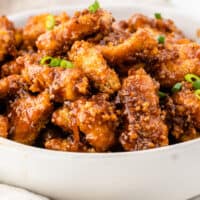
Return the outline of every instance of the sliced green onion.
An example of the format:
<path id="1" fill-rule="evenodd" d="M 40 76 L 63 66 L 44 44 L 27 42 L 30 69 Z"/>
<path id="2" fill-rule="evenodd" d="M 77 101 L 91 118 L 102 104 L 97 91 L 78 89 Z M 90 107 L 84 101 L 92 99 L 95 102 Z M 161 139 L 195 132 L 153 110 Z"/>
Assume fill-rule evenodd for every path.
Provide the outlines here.
<path id="1" fill-rule="evenodd" d="M 47 56 L 43 57 L 40 61 L 40 64 L 44 65 L 47 64 L 48 65 L 51 61 L 53 58 L 49 56 Z"/>
<path id="2" fill-rule="evenodd" d="M 193 74 L 186 74 L 185 77 L 184 77 L 187 82 L 193 83 L 198 80 L 200 80 L 200 79 L 197 75 Z"/>
<path id="3" fill-rule="evenodd" d="M 56 67 L 61 65 L 60 64 L 61 60 L 57 58 L 52 58 L 52 59 L 49 65 L 52 67 Z"/>
<path id="4" fill-rule="evenodd" d="M 165 42 L 165 36 L 161 35 L 159 35 L 157 39 L 158 43 L 160 44 L 164 44 Z"/>
<path id="5" fill-rule="evenodd" d="M 46 29 L 48 30 L 52 30 L 54 28 L 55 24 L 55 17 L 54 16 L 50 14 L 50 15 L 47 16 L 46 21 Z"/>
<path id="6" fill-rule="evenodd" d="M 173 94 L 174 93 L 180 91 L 182 87 L 182 83 L 178 82 L 180 83 L 177 83 L 173 86 L 171 90 Z"/>
<path id="7" fill-rule="evenodd" d="M 160 98 L 164 98 L 168 95 L 166 93 L 159 91 L 158 94 Z"/>
<path id="8" fill-rule="evenodd" d="M 193 82 L 192 86 L 193 86 L 194 89 L 200 89 L 200 80 L 195 80 L 197 81 Z"/>
<path id="9" fill-rule="evenodd" d="M 194 93 L 197 98 L 200 99 L 200 89 L 197 89 L 197 91 L 196 89 Z"/>
<path id="10" fill-rule="evenodd" d="M 100 5 L 98 1 L 96 0 L 95 1 L 92 5 L 91 4 L 88 8 L 89 12 L 94 13 L 100 8 Z"/>
<path id="11" fill-rule="evenodd" d="M 42 58 L 40 62 L 40 64 L 45 65 L 47 65 L 51 67 L 59 67 L 68 68 L 72 68 L 74 67 L 73 63 L 67 60 L 58 58 L 54 58 L 49 56 L 46 56 Z"/>
<path id="12" fill-rule="evenodd" d="M 154 13 L 155 18 L 158 19 L 162 19 L 162 17 L 161 13 Z"/>
<path id="13" fill-rule="evenodd" d="M 68 61 L 63 59 L 62 61 L 61 59 L 60 65 L 61 67 L 66 68 L 73 68 L 74 67 L 72 62 Z"/>

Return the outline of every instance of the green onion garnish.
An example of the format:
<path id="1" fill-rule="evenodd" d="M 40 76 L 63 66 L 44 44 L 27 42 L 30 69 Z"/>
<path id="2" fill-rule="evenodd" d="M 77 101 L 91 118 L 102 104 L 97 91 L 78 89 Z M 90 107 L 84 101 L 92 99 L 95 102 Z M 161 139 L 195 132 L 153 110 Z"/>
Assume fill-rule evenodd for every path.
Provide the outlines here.
<path id="1" fill-rule="evenodd" d="M 154 13 L 155 18 L 158 19 L 162 19 L 162 17 L 161 13 Z"/>
<path id="2" fill-rule="evenodd" d="M 193 86 L 194 89 L 200 89 L 200 80 L 195 80 L 197 81 L 193 82 L 192 86 Z"/>
<path id="3" fill-rule="evenodd" d="M 193 83 L 198 80 L 200 80 L 200 79 L 197 75 L 193 74 L 186 74 L 185 77 L 184 77 L 187 82 Z"/>
<path id="4" fill-rule="evenodd" d="M 165 42 L 165 36 L 161 35 L 159 36 L 158 36 L 157 40 L 159 44 L 164 44 Z"/>
<path id="5" fill-rule="evenodd" d="M 194 93 L 197 98 L 200 99 L 200 89 L 197 89 L 197 91 L 196 89 Z"/>
<path id="6" fill-rule="evenodd" d="M 45 64 L 48 65 L 51 61 L 53 58 L 49 56 L 47 56 L 43 57 L 40 61 L 40 64 L 45 65 Z"/>
<path id="7" fill-rule="evenodd" d="M 171 90 L 173 94 L 174 93 L 180 91 L 182 87 L 182 83 L 178 82 L 180 83 L 177 83 L 173 86 Z"/>
<path id="8" fill-rule="evenodd" d="M 166 93 L 159 91 L 158 94 L 160 98 L 164 98 L 168 95 Z"/>
<path id="9" fill-rule="evenodd" d="M 60 66 L 60 64 L 61 60 L 57 58 L 52 58 L 51 63 L 50 61 L 49 66 L 54 67 Z"/>
<path id="10" fill-rule="evenodd" d="M 46 29 L 48 30 L 52 30 L 54 28 L 55 24 L 55 17 L 54 16 L 50 14 L 50 15 L 47 16 L 46 21 Z"/>
<path id="11" fill-rule="evenodd" d="M 68 61 L 63 59 L 62 61 L 61 59 L 60 65 L 61 67 L 66 68 L 73 68 L 74 67 L 72 62 Z"/>
<path id="12" fill-rule="evenodd" d="M 42 58 L 40 62 L 40 64 L 45 65 L 47 65 L 51 67 L 59 67 L 68 68 L 72 68 L 74 67 L 72 62 L 69 61 L 64 59 L 49 57 L 51 56 L 46 56 Z"/>
<path id="13" fill-rule="evenodd" d="M 91 4 L 88 8 L 89 12 L 94 13 L 100 8 L 100 5 L 98 1 L 96 0 L 95 1 L 92 5 Z"/>

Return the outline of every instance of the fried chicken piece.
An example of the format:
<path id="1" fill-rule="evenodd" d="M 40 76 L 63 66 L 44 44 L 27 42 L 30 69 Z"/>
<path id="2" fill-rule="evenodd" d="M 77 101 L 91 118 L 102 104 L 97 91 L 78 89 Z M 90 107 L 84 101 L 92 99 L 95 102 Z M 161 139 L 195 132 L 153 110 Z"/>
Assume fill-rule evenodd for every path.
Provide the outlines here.
<path id="1" fill-rule="evenodd" d="M 54 73 L 55 69 L 50 67 L 46 66 L 41 66 L 37 64 L 25 64 L 25 66 L 23 70 L 22 71 L 22 76 L 25 81 L 29 86 L 29 90 L 32 92 L 41 92 L 45 90 L 47 88 L 49 88 L 53 81 L 54 77 Z M 57 70 L 61 70 L 63 69 L 57 68 L 56 69 Z"/>
<path id="2" fill-rule="evenodd" d="M 38 95 L 39 96 L 34 96 L 27 94 L 25 96 L 18 98 L 12 103 L 10 104 L 8 116 L 10 126 L 9 135 L 10 133 L 10 138 L 18 142 L 31 145 L 34 144 L 35 141 L 41 129 L 44 128 L 48 121 L 52 111 L 53 107 L 50 101 L 50 98 L 47 92 L 43 92 Z"/>
<path id="3" fill-rule="evenodd" d="M 185 39 L 185 37 L 181 30 L 177 28 L 172 20 L 168 19 L 160 18 L 162 19 L 150 18 L 141 14 L 135 14 L 126 22 L 127 24 L 127 31 L 133 33 L 139 29 L 144 28 L 149 30 L 154 36 L 156 38 L 161 35 L 165 36 L 165 43 L 175 43 L 179 40 L 181 39 Z"/>
<path id="4" fill-rule="evenodd" d="M 60 23 L 64 23 L 67 22 L 70 18 L 70 16 L 65 12 L 63 12 L 55 16 L 55 24 L 56 26 L 62 24 Z"/>
<path id="5" fill-rule="evenodd" d="M 83 41 L 77 41 L 73 45 L 69 54 L 70 59 L 72 60 L 75 66 L 81 68 L 84 72 L 89 78 L 92 82 L 96 88 L 103 92 L 110 94 L 111 94 L 119 90 L 120 86 L 120 82 L 118 76 L 114 70 L 110 68 L 109 67 L 103 57 L 99 50 L 98 50 L 91 44 L 87 42 Z"/>
<path id="6" fill-rule="evenodd" d="M 23 29 L 23 35 L 24 43 L 25 47 L 35 47 L 36 44 L 35 43 L 37 39 L 39 36 L 47 31 L 46 23 L 48 19 L 49 13 L 45 13 L 43 14 L 42 14 L 30 17 L 27 22 Z M 64 23 L 68 21 L 69 20 L 69 16 L 65 13 L 61 13 L 61 14 L 57 16 L 53 15 L 52 16 L 54 17 L 55 21 L 55 26 L 59 25 L 60 23 Z"/>
<path id="7" fill-rule="evenodd" d="M 23 57 L 19 56 L 21 57 L 19 57 L 15 60 L 13 60 L 8 62 L 3 65 L 2 64 L 1 71 L 1 77 L 3 77 L 15 74 L 21 74 L 21 72 L 24 67 L 24 62 Z"/>
<path id="8" fill-rule="evenodd" d="M 95 152 L 94 148 L 93 148 L 88 145 L 83 141 L 75 142 L 72 135 L 70 135 L 63 137 L 64 136 L 57 131 L 59 130 L 53 129 L 47 129 L 43 135 L 43 146 L 47 149 L 62 151 L 77 152 Z"/>
<path id="9" fill-rule="evenodd" d="M 132 60 L 137 59 L 137 57 L 139 57 L 150 60 L 151 59 L 157 58 L 158 50 L 158 43 L 153 34 L 147 29 L 138 29 L 132 36 L 127 39 L 122 43 L 117 45 L 102 45 L 97 47 L 101 50 L 101 51 L 105 59 L 114 66 L 118 66 L 118 65 L 127 61 L 131 59 Z"/>
<path id="10" fill-rule="evenodd" d="M 2 62 L 5 58 L 5 57 L 9 55 L 14 56 L 16 55 L 16 46 L 15 33 L 15 29 L 13 23 L 7 19 L 8 18 L 4 16 L 0 16 L 0 45 L 1 43 L 0 50 L 0 62 Z"/>
<path id="11" fill-rule="evenodd" d="M 36 64 L 31 64 L 27 63 L 29 64 L 25 64 L 25 68 L 22 72 L 22 76 L 27 84 L 29 85 L 29 90 L 32 92 L 39 92 L 43 91 L 47 88 L 48 88 L 50 93 L 51 99 L 52 99 L 57 102 L 63 102 L 66 100 L 74 100 L 78 98 L 83 95 L 87 95 L 88 94 L 89 82 L 87 78 L 84 74 L 82 70 L 77 68 L 68 69 L 64 69 L 60 67 L 53 67 L 43 66 Z"/>
<path id="12" fill-rule="evenodd" d="M 21 55 L 14 60 L 8 62 L 3 65 L 2 64 L 1 71 L 1 77 L 3 77 L 15 74 L 21 74 L 25 66 L 32 64 L 38 63 L 41 59 L 42 56 L 40 54 L 29 52 L 23 52 L 23 51 L 19 53 Z"/>
<path id="13" fill-rule="evenodd" d="M 179 91 L 173 94 L 171 98 L 167 101 L 166 107 L 168 115 L 168 122 L 171 128 L 171 133 L 178 142 L 181 142 L 189 140 L 196 138 L 200 136 L 200 101 L 196 96 L 193 89 L 191 84 L 182 82 L 182 89 Z"/>
<path id="14" fill-rule="evenodd" d="M 81 143 L 79 145 L 77 149 L 77 144 L 74 144 L 73 138 L 72 140 L 71 137 L 66 137 L 68 138 L 54 138 L 50 139 L 45 142 L 45 148 L 48 149 L 61 151 L 76 152 L 87 152 L 91 153 L 93 152 L 94 154 L 95 150 L 96 149 L 89 147 L 88 147 L 85 145 Z"/>
<path id="15" fill-rule="evenodd" d="M 21 79 L 20 75 L 10 75 L 10 76 L 0 79 L 0 99 L 10 96 L 17 95 L 17 93 L 21 90 L 23 90 L 24 86 L 24 84 L 22 78 Z"/>
<path id="16" fill-rule="evenodd" d="M 75 142 L 80 140 L 79 130 L 85 135 L 85 139 L 91 146 L 95 148 L 95 150 L 99 152 L 103 152 L 107 150 L 114 145 L 116 141 L 115 132 L 118 125 L 118 118 L 114 107 L 111 103 L 107 101 L 104 95 L 97 95 L 88 100 L 84 98 L 80 99 L 62 107 L 54 112 L 52 116 L 52 123 L 60 127 L 65 131 L 72 132 L 74 136 Z"/>
<path id="17" fill-rule="evenodd" d="M 82 70 L 77 68 L 72 68 L 74 69 L 66 69 L 62 71 L 55 73 L 54 79 L 50 87 L 50 89 L 51 99 L 52 99 L 57 102 L 63 102 L 67 100 L 75 100 L 82 96 L 84 96 L 88 94 L 89 92 L 89 83 L 88 79 L 85 75 Z"/>
<path id="18" fill-rule="evenodd" d="M 123 42 L 131 36 L 131 33 L 127 31 L 126 32 L 127 25 L 125 21 L 119 21 L 121 22 L 116 21 L 114 23 L 113 21 L 112 27 L 110 33 L 103 38 L 99 43 L 101 44 L 99 45 L 117 45 Z"/>
<path id="19" fill-rule="evenodd" d="M 184 80 L 184 76 L 189 73 L 193 73 L 199 75 L 200 75 L 200 45 L 194 42 L 185 43 L 185 41 L 183 44 L 169 45 L 166 48 L 170 51 L 176 56 L 170 58 L 169 59 L 167 54 L 165 58 L 164 57 L 162 62 L 160 62 L 154 66 L 153 67 L 152 65 L 150 70 L 147 65 L 147 69 L 152 75 L 159 82 L 162 87 L 168 87 L 170 88 L 176 83 Z"/>
<path id="20" fill-rule="evenodd" d="M 74 152 L 81 151 L 79 143 L 75 143 L 72 138 L 71 136 L 65 137 L 67 136 L 63 137 L 62 129 L 60 132 L 60 129 L 56 129 L 58 128 L 50 125 L 50 127 L 46 128 L 41 134 L 42 146 L 43 146 L 48 149 L 54 150 L 65 151 L 69 151 Z"/>
<path id="21" fill-rule="evenodd" d="M 80 40 L 85 38 L 86 37 L 97 34 L 101 33 L 102 37 L 108 34 L 111 28 L 111 26 L 113 19 L 110 13 L 106 11 L 100 9 L 94 13 L 89 12 L 88 10 L 84 10 L 83 12 L 76 12 L 74 16 L 65 23 L 63 23 L 56 27 L 51 31 L 45 33 L 41 35 L 38 39 L 36 43 L 38 48 L 40 52 L 42 52 L 47 55 L 59 55 L 68 51 L 70 47 L 76 40 Z"/>
<path id="22" fill-rule="evenodd" d="M 124 42 L 124 41 L 130 37 L 130 34 L 124 31 L 114 30 L 112 31 L 100 41 L 100 44 L 103 45 L 117 45 Z"/>
<path id="23" fill-rule="evenodd" d="M 116 68 L 119 67 L 124 68 L 128 65 L 137 64 L 140 62 L 144 62 L 148 64 L 155 63 L 160 60 L 162 62 L 163 57 L 167 54 L 173 58 L 174 58 L 173 54 L 164 49 L 164 45 L 158 43 L 157 38 L 161 35 L 165 36 L 165 43 L 170 44 L 176 43 L 181 39 L 185 38 L 181 32 L 174 24 L 171 20 L 167 20 L 163 19 L 162 20 L 156 19 L 151 19 L 143 15 L 137 14 L 131 17 L 128 21 L 129 22 L 123 21 L 114 24 L 115 29 L 123 33 L 128 36 L 127 39 L 121 38 L 116 38 L 117 41 L 109 43 L 106 45 L 99 46 L 99 48 L 102 52 L 107 61 L 111 64 Z"/>
<path id="24" fill-rule="evenodd" d="M 124 128 L 120 136 L 120 142 L 125 150 L 128 151 L 147 149 L 152 148 L 168 145 L 168 129 L 163 120 L 161 114 L 161 110 L 159 106 L 158 89 L 158 84 L 141 68 L 135 71 L 133 69 L 131 73 L 123 82 L 122 88 L 119 92 L 119 98 L 124 108 L 123 112 L 124 124 Z"/>
<path id="25" fill-rule="evenodd" d="M 8 134 L 8 126 L 9 128 L 8 122 L 8 118 L 2 115 L 0 115 L 0 137 L 2 137 L 7 138 Z"/>
<path id="26" fill-rule="evenodd" d="M 70 138 L 53 138 L 46 140 L 44 146 L 45 144 L 45 148 L 48 149 L 62 151 L 77 152 L 81 152 L 81 151 L 78 147 L 77 149 L 77 144 L 74 144 L 74 141 Z"/>
<path id="27" fill-rule="evenodd" d="M 166 35 L 171 34 L 178 37 L 179 36 L 180 38 L 184 37 L 183 33 L 177 28 L 172 20 L 161 18 L 163 19 L 150 18 L 142 14 L 138 14 L 138 13 L 131 16 L 131 17 L 127 22 L 127 27 L 128 31 L 133 32 L 134 32 L 141 28 L 150 28 L 155 30 Z"/>
<path id="28" fill-rule="evenodd" d="M 64 106 L 60 108 L 55 111 L 52 116 L 51 122 L 57 126 L 59 126 L 63 131 L 73 133 L 73 129 L 70 125 L 70 122 L 72 122 L 71 117 L 71 116 L 69 117 L 70 110 L 73 110 L 73 108 L 69 108 L 69 106 Z M 78 135 L 78 139 L 79 141 L 79 137 Z"/>

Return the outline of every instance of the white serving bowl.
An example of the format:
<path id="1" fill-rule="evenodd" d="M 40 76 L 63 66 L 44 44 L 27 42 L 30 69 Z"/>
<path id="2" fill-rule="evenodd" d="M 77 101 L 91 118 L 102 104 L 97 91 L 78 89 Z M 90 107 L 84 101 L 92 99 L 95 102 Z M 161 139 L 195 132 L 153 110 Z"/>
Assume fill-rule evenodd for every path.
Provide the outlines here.
<path id="1" fill-rule="evenodd" d="M 195 140 L 175 145 L 149 150 L 134 152 L 90 154 L 82 153 L 59 152 L 31 147 L 13 142 L 6 139 L 0 138 L 0 181 L 29 189 L 35 192 L 60 200 L 147 200 L 145 199 L 154 200 L 182 200 L 200 194 L 200 139 Z M 154 12 L 161 12 L 164 17 L 169 17 L 173 19 L 181 29 L 183 29 L 188 36 L 195 39 L 196 28 L 200 27 L 200 19 L 194 19 L 178 11 L 170 9 L 158 7 L 153 8 L 149 7 L 131 5 L 111 6 L 106 7 L 112 11 L 114 16 L 118 18 L 126 18 L 135 12 L 141 12 L 148 15 L 153 15 Z M 74 10 L 80 9 L 76 6 L 57 8 L 50 10 L 42 10 L 38 11 L 34 10 L 10 17 L 16 24 L 21 25 L 24 23 L 28 16 L 33 15 L 46 11 L 58 13 L 56 12 L 65 10 L 71 14 Z"/>

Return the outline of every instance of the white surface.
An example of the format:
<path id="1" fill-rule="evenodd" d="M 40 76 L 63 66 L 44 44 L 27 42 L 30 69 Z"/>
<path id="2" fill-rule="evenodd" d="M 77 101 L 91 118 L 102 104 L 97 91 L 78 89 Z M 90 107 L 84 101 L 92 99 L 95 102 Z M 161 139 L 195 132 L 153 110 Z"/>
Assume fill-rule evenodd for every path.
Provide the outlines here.
<path id="1" fill-rule="evenodd" d="M 26 188 L 35 192 L 43 194 L 59 200 L 124 200 L 144 200 L 148 199 L 153 200 L 167 200 L 171 199 L 176 200 L 183 200 L 196 195 L 200 193 L 200 184 L 199 186 L 200 175 L 199 171 L 200 165 L 200 139 L 172 146 L 145 151 L 122 153 L 88 154 L 59 152 L 51 151 L 22 145 L 0 138 L 0 180 L 5 182 L 11 184 Z M 193 19 L 180 13 L 181 12 L 159 7 L 129 6 L 131 5 L 125 5 L 109 7 L 115 16 L 125 18 L 129 16 L 134 12 L 142 12 L 151 15 L 159 10 L 163 16 L 173 18 L 179 26 L 184 29 L 188 36 L 195 38 L 195 29 L 200 26 L 200 19 Z M 35 14 L 37 12 L 28 12 L 11 18 L 19 24 L 23 23 L 27 16 Z M 60 9 L 71 12 L 78 9 L 78 5 L 75 8 L 69 7 Z"/>

